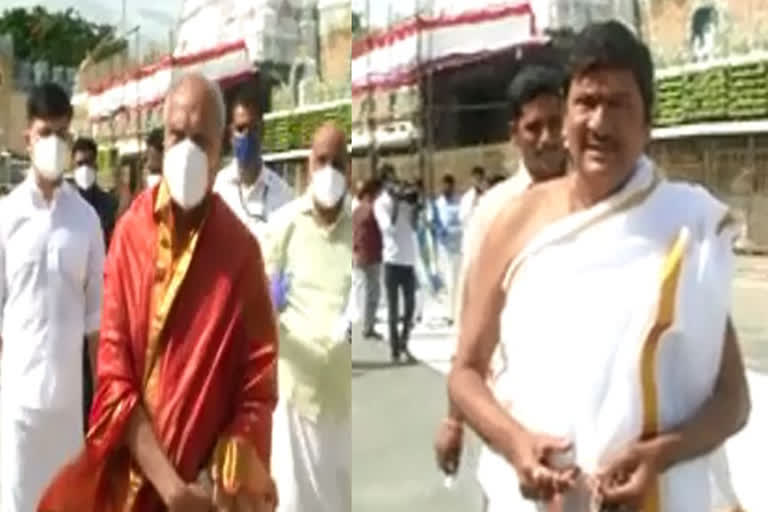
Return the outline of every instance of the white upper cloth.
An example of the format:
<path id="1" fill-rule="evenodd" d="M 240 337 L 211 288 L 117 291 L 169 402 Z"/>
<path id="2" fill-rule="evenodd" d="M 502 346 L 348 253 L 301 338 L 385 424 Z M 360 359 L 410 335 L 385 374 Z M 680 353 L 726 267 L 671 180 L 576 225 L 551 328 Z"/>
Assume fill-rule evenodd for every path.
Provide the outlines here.
<path id="1" fill-rule="evenodd" d="M 3 341 L 2 374 L 2 389 L 13 391 L 3 394 L 3 408 L 44 410 L 82 407 L 82 352 L 85 335 L 98 331 L 100 325 L 105 247 L 99 218 L 94 210 L 71 185 L 65 182 L 55 191 L 50 205 L 46 204 L 30 170 L 27 179 L 0 202 L 0 335 Z"/>
<path id="2" fill-rule="evenodd" d="M 416 247 L 416 235 L 412 220 L 414 206 L 404 201 L 399 202 L 397 219 L 392 223 L 392 214 L 394 206 L 394 199 L 389 192 L 384 191 L 374 202 L 374 215 L 382 235 L 383 245 L 383 263 L 410 266 L 415 266 L 417 254 Z"/>
<path id="3" fill-rule="evenodd" d="M 511 264 L 503 286 L 507 299 L 501 315 L 501 349 L 503 365 L 493 384 L 494 394 L 527 429 L 569 438 L 574 442 L 576 462 L 588 475 L 651 426 L 660 433 L 691 417 L 712 392 L 719 370 L 726 320 L 730 311 L 733 233 L 724 228 L 727 208 L 701 187 L 661 180 L 649 160 L 642 158 L 630 183 L 620 192 L 586 210 L 571 215 L 542 229 Z M 672 467 L 660 479 L 661 511 L 711 510 L 708 457 L 700 457 Z M 537 510 L 536 505 L 520 497 L 513 468 L 500 456 L 485 446 L 477 473 L 490 501 L 520 512 Z M 565 512 L 585 511 L 587 493 L 577 491 L 566 494 Z"/>
<path id="4" fill-rule="evenodd" d="M 237 164 L 237 160 L 233 159 L 231 163 L 220 171 L 216 178 L 213 191 L 219 194 L 225 202 L 258 240 L 263 245 L 267 222 L 272 214 L 277 210 L 294 199 L 294 191 L 279 175 L 264 165 L 258 179 L 249 187 L 241 186 Z"/>

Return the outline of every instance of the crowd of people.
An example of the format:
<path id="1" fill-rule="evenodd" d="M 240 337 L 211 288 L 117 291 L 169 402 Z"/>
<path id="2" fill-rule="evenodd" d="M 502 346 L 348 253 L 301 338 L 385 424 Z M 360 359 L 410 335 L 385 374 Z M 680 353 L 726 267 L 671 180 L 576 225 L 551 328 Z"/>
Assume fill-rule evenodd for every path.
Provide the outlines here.
<path id="1" fill-rule="evenodd" d="M 0 200 L 0 341 L 2 345 L 2 407 L 0 425 L 0 501 L 4 510 L 58 512 L 119 510 L 150 511 L 350 511 L 350 336 L 356 320 L 351 314 L 352 218 L 348 186 L 350 163 L 345 134 L 331 122 L 316 131 L 308 160 L 308 189 L 299 195 L 261 161 L 262 112 L 257 90 L 243 87 L 228 111 L 218 85 L 195 73 L 180 77 L 166 96 L 163 131 L 154 131 L 147 140 L 143 177 L 130 173 L 108 193 L 98 183 L 97 146 L 91 138 L 71 139 L 72 108 L 69 96 L 55 84 L 40 85 L 29 93 L 27 138 L 31 163 L 26 179 Z M 234 152 L 232 163 L 219 172 L 224 137 L 230 138 Z"/>
<path id="2" fill-rule="evenodd" d="M 448 173 L 442 175 L 440 190 L 433 196 L 428 195 L 421 179 L 409 179 L 399 176 L 393 164 L 385 163 L 379 167 L 375 177 L 359 181 L 353 206 L 354 239 L 353 292 L 362 316 L 363 338 L 382 342 L 385 336 L 376 331 L 377 312 L 380 306 L 383 284 L 387 315 L 387 335 L 393 362 L 416 361 L 407 346 L 411 331 L 418 322 L 439 323 L 450 326 L 455 323 L 460 269 L 462 264 L 462 240 L 476 206 L 487 191 L 505 180 L 504 174 L 497 174 L 487 177 L 483 168 L 478 165 L 471 170 L 472 182 L 461 196 L 457 191 L 455 175 Z M 426 311 L 431 306 L 431 315 Z"/>
<path id="3" fill-rule="evenodd" d="M 448 383 L 450 407 L 436 434 L 435 449 L 440 468 L 450 475 L 459 469 L 465 425 L 477 432 L 484 444 L 477 472 L 487 511 L 711 511 L 713 489 L 739 511 L 722 446 L 749 418 L 750 404 L 745 372 L 731 315 L 733 215 L 702 187 L 667 180 L 646 155 L 653 110 L 653 66 L 648 48 L 619 22 L 593 23 L 576 36 L 566 69 L 533 65 L 520 70 L 509 87 L 510 136 L 521 157 L 519 172 L 508 178 L 472 168 L 470 188 L 460 195 L 454 174 L 442 174 L 439 193 L 429 197 L 422 183 L 385 164 L 351 196 L 347 135 L 333 123 L 322 124 L 311 141 L 307 190 L 299 194 L 262 161 L 263 121 L 259 93 L 245 87 L 227 108 L 218 85 L 195 73 L 176 80 L 165 100 L 164 130 L 148 137 L 143 178 L 129 171 L 110 194 L 98 185 L 97 145 L 88 138 L 71 141 L 72 106 L 65 92 L 53 83 L 36 87 L 29 96 L 27 133 L 31 165 L 25 180 L 0 200 L 0 325 L 2 409 L 0 413 L 0 503 L 9 512 L 183 511 L 342 512 L 351 510 L 351 340 L 384 340 L 375 328 L 383 283 L 391 361 L 415 361 L 408 346 L 415 323 L 426 318 L 426 298 L 440 306 L 439 320 L 456 329 L 458 339 Z M 231 140 L 234 160 L 221 170 L 223 138 Z"/>

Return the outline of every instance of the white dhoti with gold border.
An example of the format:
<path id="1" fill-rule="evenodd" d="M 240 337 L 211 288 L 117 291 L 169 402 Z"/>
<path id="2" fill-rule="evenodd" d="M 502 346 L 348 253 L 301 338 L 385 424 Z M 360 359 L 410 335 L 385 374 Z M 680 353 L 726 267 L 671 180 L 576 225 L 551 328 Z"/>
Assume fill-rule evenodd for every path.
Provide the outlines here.
<path id="1" fill-rule="evenodd" d="M 635 440 L 670 429 L 692 416 L 712 392 L 720 364 L 726 322 L 730 309 L 730 289 L 733 260 L 727 208 L 700 187 L 661 180 L 650 161 L 642 157 L 625 189 L 604 201 L 543 228 L 512 263 L 504 283 L 507 301 L 502 313 L 500 349 L 502 368 L 493 381 L 493 391 L 501 403 L 512 404 L 510 414 L 532 431 L 567 437 L 574 442 L 576 462 L 587 474 L 594 473 L 607 460 Z M 703 457 L 674 466 L 659 478 L 642 512 L 711 511 L 709 457 Z M 515 471 L 502 456 L 484 447 L 477 475 L 489 501 L 489 511 L 513 510 L 519 512 L 546 510 L 520 496 Z M 579 488 L 565 495 L 564 512 L 588 511 L 589 492 Z"/>

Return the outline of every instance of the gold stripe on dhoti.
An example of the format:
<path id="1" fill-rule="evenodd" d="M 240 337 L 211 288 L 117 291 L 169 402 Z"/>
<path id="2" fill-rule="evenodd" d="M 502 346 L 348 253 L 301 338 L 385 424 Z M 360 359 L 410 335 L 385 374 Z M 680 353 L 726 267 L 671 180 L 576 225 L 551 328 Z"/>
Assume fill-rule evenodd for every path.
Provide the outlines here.
<path id="1" fill-rule="evenodd" d="M 660 430 L 658 389 L 656 380 L 658 347 L 662 334 L 667 331 L 674 321 L 677 291 L 683 261 L 683 257 L 688 241 L 688 231 L 684 229 L 680 232 L 665 259 L 661 275 L 660 295 L 657 313 L 642 349 L 641 372 L 641 388 L 643 404 L 643 424 L 642 437 L 645 439 L 657 436 Z M 661 512 L 661 506 L 660 483 L 657 479 L 645 501 L 642 511 L 647 512 Z"/>

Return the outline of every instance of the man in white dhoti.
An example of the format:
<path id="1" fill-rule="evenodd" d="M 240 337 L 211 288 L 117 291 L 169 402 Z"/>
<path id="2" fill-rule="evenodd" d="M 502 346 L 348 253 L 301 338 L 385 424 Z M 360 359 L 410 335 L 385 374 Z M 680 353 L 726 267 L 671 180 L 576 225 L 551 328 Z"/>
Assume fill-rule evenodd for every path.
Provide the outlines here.
<path id="1" fill-rule="evenodd" d="M 665 181 L 642 152 L 649 138 L 653 96 L 653 67 L 648 49 L 617 21 L 590 25 L 577 36 L 571 56 L 564 125 L 565 143 L 570 156 L 568 174 L 530 189 L 493 220 L 467 275 L 458 352 L 449 381 L 449 392 L 465 419 L 488 443 L 481 459 L 481 483 L 489 501 L 489 512 L 543 510 L 556 497 L 560 511 L 581 512 L 593 505 L 625 505 L 645 512 L 710 511 L 708 454 L 745 424 L 750 407 L 741 357 L 730 322 L 731 226 L 727 208 L 699 187 Z M 492 355 L 498 346 L 501 363 L 490 390 L 486 380 Z"/>
<path id="2" fill-rule="evenodd" d="M 507 91 L 510 119 L 510 139 L 521 155 L 518 173 L 486 192 L 481 199 L 464 235 L 462 249 L 462 266 L 458 283 L 457 297 L 462 297 L 467 267 L 473 259 L 492 220 L 513 201 L 531 186 L 562 175 L 565 169 L 565 153 L 561 138 L 563 107 L 562 91 L 563 75 L 559 69 L 540 66 L 529 66 L 521 70 L 512 81 Z M 448 474 L 456 473 L 462 448 L 463 424 L 461 417 L 455 407 L 450 407 L 447 417 L 440 424 L 435 441 L 435 450 L 439 466 Z"/>
<path id="3" fill-rule="evenodd" d="M 41 494 L 58 469 L 78 452 L 83 444 L 83 359 L 82 355 L 83 339 L 87 337 L 91 366 L 95 370 L 95 354 L 100 319 L 104 255 L 104 242 L 99 216 L 74 187 L 61 179 L 68 166 L 70 150 L 69 127 L 73 112 L 67 94 L 56 84 L 44 84 L 33 89 L 28 100 L 28 141 L 32 163 L 26 179 L 0 203 L 0 341 L 2 345 L 2 410 L 0 414 L 0 450 L 2 454 L 0 477 L 0 502 L 6 512 L 28 512 L 36 510 Z"/>
<path id="4" fill-rule="evenodd" d="M 359 318 L 350 318 L 350 296 L 353 251 L 351 206 L 347 200 L 347 186 L 350 164 L 344 133 L 331 124 L 326 124 L 316 133 L 309 162 L 311 184 L 307 193 L 274 214 L 266 238 L 266 263 L 274 288 L 273 299 L 279 311 L 279 400 L 273 419 L 272 467 L 279 498 L 278 512 L 344 512 L 350 510 L 350 438 L 351 358 L 348 329 L 353 321 L 359 324 Z"/>

